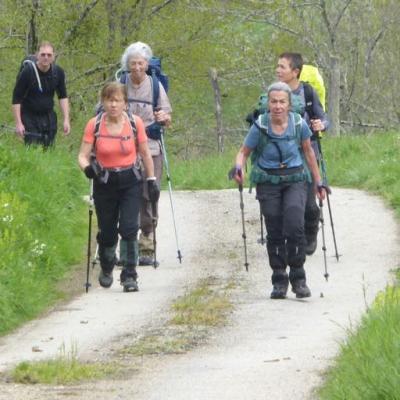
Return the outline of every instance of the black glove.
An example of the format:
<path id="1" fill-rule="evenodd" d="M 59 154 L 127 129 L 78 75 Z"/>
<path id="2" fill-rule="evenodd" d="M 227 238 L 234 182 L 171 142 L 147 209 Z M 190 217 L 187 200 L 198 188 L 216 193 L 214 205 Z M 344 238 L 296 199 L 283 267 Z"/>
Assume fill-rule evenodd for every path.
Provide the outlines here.
<path id="1" fill-rule="evenodd" d="M 320 182 L 318 183 L 317 184 L 317 188 L 318 192 L 321 192 L 324 188 L 326 192 L 329 196 L 332 192 L 329 186 L 328 185 L 321 182 Z"/>
<path id="2" fill-rule="evenodd" d="M 92 165 L 88 165 L 88 166 L 84 168 L 84 172 L 87 178 L 90 179 L 94 179 L 96 177 L 96 173 L 93 168 Z"/>
<path id="3" fill-rule="evenodd" d="M 155 179 L 152 179 L 147 181 L 148 187 L 148 196 L 151 203 L 157 203 L 158 199 L 159 201 L 160 194 L 160 190 L 158 185 Z"/>

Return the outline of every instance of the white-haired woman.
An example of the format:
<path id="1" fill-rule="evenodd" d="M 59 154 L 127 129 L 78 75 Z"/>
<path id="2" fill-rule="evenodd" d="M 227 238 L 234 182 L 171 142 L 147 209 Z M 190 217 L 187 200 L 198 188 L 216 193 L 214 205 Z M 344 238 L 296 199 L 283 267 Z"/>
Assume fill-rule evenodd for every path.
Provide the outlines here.
<path id="1" fill-rule="evenodd" d="M 286 297 L 289 281 L 297 298 L 311 297 L 311 293 L 306 283 L 306 276 L 304 268 L 305 258 L 304 214 L 307 192 L 307 183 L 311 178 L 308 171 L 311 172 L 317 195 L 322 200 L 325 196 L 325 188 L 322 184 L 316 159 L 310 143 L 311 132 L 302 118 L 297 114 L 291 113 L 291 89 L 286 83 L 278 82 L 269 86 L 267 93 L 268 97 L 267 110 L 250 129 L 237 155 L 234 178 L 238 183 L 243 184 L 244 176 L 244 166 L 249 155 L 254 151 L 252 171 L 250 175 L 251 182 L 256 185 L 257 195 L 265 221 L 267 232 L 267 248 L 270 265 L 272 269 L 272 282 L 273 288 L 270 297 L 274 299 L 281 299 Z M 290 267 L 289 276 L 286 271 L 288 265 Z"/>
<path id="2" fill-rule="evenodd" d="M 126 82 L 128 94 L 129 111 L 133 114 L 138 115 L 143 120 L 148 138 L 148 144 L 153 160 L 155 174 L 158 184 L 160 184 L 163 168 L 163 158 L 160 137 L 162 130 L 162 126 L 169 126 L 171 122 L 171 115 L 172 109 L 167 95 L 160 81 L 158 82 L 159 90 L 158 99 L 153 99 L 153 80 L 146 72 L 153 54 L 151 49 L 147 44 L 140 42 L 135 42 L 127 47 L 122 56 L 121 61 L 122 69 L 129 72 L 126 78 Z M 140 210 L 140 226 L 141 232 L 139 240 L 139 265 L 154 265 L 154 253 L 152 233 L 153 227 L 153 217 L 158 221 L 158 204 L 155 205 L 154 211 L 156 215 L 153 215 L 153 207 L 148 197 L 147 186 L 144 184 L 143 199 Z"/>

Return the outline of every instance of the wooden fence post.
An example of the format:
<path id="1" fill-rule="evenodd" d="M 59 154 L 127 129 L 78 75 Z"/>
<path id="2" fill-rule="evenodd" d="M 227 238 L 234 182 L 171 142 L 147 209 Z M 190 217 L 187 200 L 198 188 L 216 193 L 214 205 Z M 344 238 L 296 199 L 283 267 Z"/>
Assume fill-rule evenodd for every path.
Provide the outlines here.
<path id="1" fill-rule="evenodd" d="M 221 96 L 219 87 L 218 80 L 217 70 L 214 68 L 210 68 L 209 73 L 212 86 L 214 91 L 215 109 L 215 113 L 217 126 L 216 130 L 217 136 L 218 152 L 224 152 L 224 135 L 222 123 L 222 113 Z"/>

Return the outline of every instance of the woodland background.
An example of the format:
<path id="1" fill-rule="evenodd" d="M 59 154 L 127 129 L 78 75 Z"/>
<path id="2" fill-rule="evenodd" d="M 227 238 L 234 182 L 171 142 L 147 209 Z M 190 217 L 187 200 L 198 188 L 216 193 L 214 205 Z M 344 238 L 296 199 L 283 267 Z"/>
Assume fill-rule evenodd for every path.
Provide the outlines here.
<path id="1" fill-rule="evenodd" d="M 397 128 L 400 117 L 400 94 L 398 78 L 400 26 L 400 5 L 398 0 L 318 0 L 312 1 L 260 0 L 83 0 L 0 0 L 0 124 L 12 127 L 11 97 L 16 75 L 24 55 L 33 53 L 39 41 L 48 40 L 55 45 L 58 63 L 66 70 L 69 96 L 71 101 L 73 134 L 69 141 L 71 148 L 75 150 L 79 145 L 84 124 L 93 114 L 99 90 L 103 83 L 114 75 L 123 51 L 127 45 L 138 40 L 148 43 L 152 47 L 154 54 L 162 58 L 163 68 L 170 78 L 170 97 L 174 109 L 173 126 L 168 133 L 168 144 L 173 153 L 185 159 L 239 145 L 247 128 L 245 117 L 256 105 L 260 92 L 274 80 L 277 57 L 282 51 L 300 51 L 306 61 L 319 66 L 327 87 L 327 109 L 331 119 L 333 135 L 369 132 L 373 130 L 384 132 Z M 216 108 L 216 98 L 210 78 L 211 70 L 217 73 L 220 107 Z M 216 109 L 222 117 L 217 124 Z"/>

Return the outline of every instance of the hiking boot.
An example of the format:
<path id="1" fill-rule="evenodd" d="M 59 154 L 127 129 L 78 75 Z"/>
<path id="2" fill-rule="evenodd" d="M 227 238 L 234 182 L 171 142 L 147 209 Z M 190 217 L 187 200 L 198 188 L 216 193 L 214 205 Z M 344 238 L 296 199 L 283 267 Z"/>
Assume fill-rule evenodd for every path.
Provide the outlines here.
<path id="1" fill-rule="evenodd" d="M 123 281 L 121 281 L 121 285 L 123 286 L 123 291 L 126 292 L 136 292 L 139 290 L 137 282 L 133 277 L 128 277 Z"/>
<path id="2" fill-rule="evenodd" d="M 273 287 L 273 289 L 270 295 L 270 298 L 273 299 L 285 299 L 286 297 L 288 286 L 286 285 L 274 284 Z"/>
<path id="3" fill-rule="evenodd" d="M 317 237 L 315 236 L 316 237 L 311 237 L 307 238 L 307 243 L 305 247 L 305 251 L 306 255 L 311 255 L 316 251 L 317 245 Z"/>
<path id="4" fill-rule="evenodd" d="M 159 265 L 159 263 L 160 262 L 156 261 L 156 265 L 154 265 L 154 258 L 151 256 L 140 256 L 139 259 L 139 266 L 154 266 L 156 269 Z"/>
<path id="5" fill-rule="evenodd" d="M 292 283 L 292 293 L 293 291 L 296 295 L 296 298 L 304 298 L 309 297 L 311 296 L 311 292 L 307 285 L 306 284 L 305 280 L 302 279 Z"/>
<path id="6" fill-rule="evenodd" d="M 103 269 L 101 269 L 100 272 L 98 279 L 100 284 L 103 288 L 110 288 L 113 282 L 113 273 L 112 271 L 108 272 L 103 271 Z"/>

